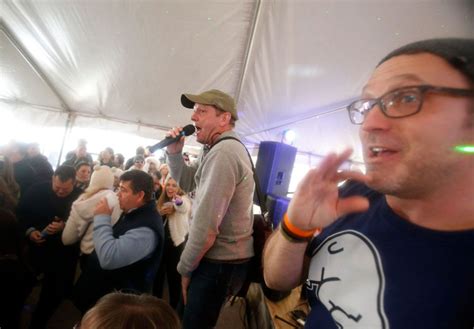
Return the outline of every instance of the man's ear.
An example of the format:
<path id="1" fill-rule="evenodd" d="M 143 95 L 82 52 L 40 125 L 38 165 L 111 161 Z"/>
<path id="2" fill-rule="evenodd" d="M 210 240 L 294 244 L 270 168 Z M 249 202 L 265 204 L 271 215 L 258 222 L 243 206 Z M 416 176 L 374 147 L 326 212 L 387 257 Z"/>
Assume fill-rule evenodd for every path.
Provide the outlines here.
<path id="1" fill-rule="evenodd" d="M 222 112 L 221 119 L 222 117 L 221 122 L 222 126 L 225 126 L 229 124 L 231 119 L 231 114 L 228 112 L 224 112 L 223 114 Z"/>
<path id="2" fill-rule="evenodd" d="M 145 195 L 144 191 L 140 191 L 137 193 L 138 197 L 138 201 L 146 202 L 144 200 L 144 195 Z"/>

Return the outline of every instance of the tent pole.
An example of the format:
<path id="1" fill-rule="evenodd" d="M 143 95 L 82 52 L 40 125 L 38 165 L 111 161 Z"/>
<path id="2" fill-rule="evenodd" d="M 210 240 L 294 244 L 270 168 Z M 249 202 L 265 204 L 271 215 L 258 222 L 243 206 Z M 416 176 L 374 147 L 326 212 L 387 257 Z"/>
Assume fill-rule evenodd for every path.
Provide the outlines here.
<path id="1" fill-rule="evenodd" d="M 76 116 L 70 112 L 69 111 L 68 115 L 62 140 L 61 147 L 59 153 L 57 165 L 58 167 L 61 163 L 61 160 L 64 149 L 65 142 L 70 133 L 75 120 Z"/>
<path id="2" fill-rule="evenodd" d="M 238 105 L 241 94 L 242 87 L 246 77 L 250 58 L 251 53 L 253 48 L 258 22 L 260 18 L 260 13 L 262 4 L 262 0 L 257 0 L 255 7 L 256 8 L 251 28 L 251 34 L 248 40 L 244 58 L 244 64 L 242 72 L 240 76 L 239 81 L 235 95 L 235 100 Z"/>

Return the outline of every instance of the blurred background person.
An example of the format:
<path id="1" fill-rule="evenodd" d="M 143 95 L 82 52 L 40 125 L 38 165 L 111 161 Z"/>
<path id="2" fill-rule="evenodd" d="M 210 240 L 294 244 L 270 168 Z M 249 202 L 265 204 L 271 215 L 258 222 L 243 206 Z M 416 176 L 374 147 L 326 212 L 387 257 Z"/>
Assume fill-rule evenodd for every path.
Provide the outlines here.
<path id="1" fill-rule="evenodd" d="M 169 169 L 168 164 L 164 163 L 160 165 L 159 169 L 161 176 L 161 184 L 163 189 L 164 189 L 166 180 L 168 176 L 169 172 Z"/>
<path id="2" fill-rule="evenodd" d="M 160 164 L 159 160 L 151 156 L 145 159 L 145 164 L 143 170 L 149 174 L 151 175 L 153 173 L 159 171 L 159 168 Z"/>
<path id="3" fill-rule="evenodd" d="M 75 186 L 81 190 L 82 191 L 86 191 L 84 190 L 88 187 L 91 176 L 92 168 L 89 162 L 80 162 L 75 166 L 76 174 L 76 179 Z"/>
<path id="4" fill-rule="evenodd" d="M 114 167 L 118 168 L 122 170 L 124 169 L 124 165 L 125 159 L 122 153 L 116 153 L 114 156 Z"/>
<path id="5" fill-rule="evenodd" d="M 6 202 L 14 207 L 15 207 L 19 197 L 20 193 L 20 188 L 15 179 L 13 171 L 13 166 L 9 159 L 6 156 L 0 155 L 0 180 L 4 186 L 2 189 L 4 197 L 4 202 Z"/>
<path id="6" fill-rule="evenodd" d="M 113 190 L 114 192 L 118 192 L 119 184 L 121 175 L 125 172 L 121 169 L 116 167 L 111 169 L 114 176 Z"/>
<path id="7" fill-rule="evenodd" d="M 136 156 L 140 156 L 144 158 L 143 159 L 145 158 L 145 148 L 141 146 L 140 146 L 138 147 L 137 147 L 135 156 L 131 158 L 128 159 L 125 165 L 124 170 L 127 170 L 134 165 L 135 159 Z"/>
<path id="8" fill-rule="evenodd" d="M 28 160 L 36 173 L 37 181 L 51 181 L 54 171 L 47 157 L 40 153 L 39 143 L 31 143 L 27 145 L 27 156 Z"/>
<path id="9" fill-rule="evenodd" d="M 139 170 L 143 171 L 145 159 L 143 156 L 139 155 L 135 156 L 135 157 L 133 165 L 127 170 Z"/>
<path id="10" fill-rule="evenodd" d="M 67 165 L 74 166 L 78 164 L 80 162 L 87 162 L 91 165 L 93 164 L 93 160 L 91 155 L 87 152 L 87 141 L 84 139 L 80 139 L 77 146 L 75 150 L 68 152 L 66 156 L 66 160 L 63 163 L 63 165 Z"/>
<path id="11" fill-rule="evenodd" d="M 100 165 L 105 165 L 110 167 L 114 167 L 115 166 L 114 159 L 114 152 L 112 148 L 111 147 L 107 147 L 102 151 L 100 152 L 98 161 Z"/>
<path id="12" fill-rule="evenodd" d="M 36 172 L 30 163 L 27 157 L 27 144 L 14 141 L 12 141 L 4 148 L 4 154 L 9 160 L 13 165 L 13 173 L 15 180 L 19 186 L 20 190 L 20 195 L 25 193 L 27 189 L 37 181 Z"/>
<path id="13" fill-rule="evenodd" d="M 163 188 L 161 184 L 161 175 L 159 171 L 152 173 L 151 175 L 153 179 L 153 183 L 154 189 L 155 199 L 158 200 L 160 196 L 163 191 Z"/>

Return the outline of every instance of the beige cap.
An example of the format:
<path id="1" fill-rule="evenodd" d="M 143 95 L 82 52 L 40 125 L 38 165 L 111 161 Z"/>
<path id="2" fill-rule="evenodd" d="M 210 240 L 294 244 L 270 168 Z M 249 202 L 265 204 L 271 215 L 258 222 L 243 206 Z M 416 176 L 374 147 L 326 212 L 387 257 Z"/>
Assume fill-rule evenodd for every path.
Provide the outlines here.
<path id="1" fill-rule="evenodd" d="M 181 98 L 181 102 L 184 107 L 189 108 L 193 108 L 196 103 L 206 105 L 211 105 L 217 107 L 217 108 L 226 112 L 229 112 L 234 120 L 238 120 L 237 110 L 235 102 L 233 98 L 227 94 L 219 90 L 213 89 L 212 90 L 206 91 L 202 93 L 197 95 L 189 94 L 182 94 Z"/>

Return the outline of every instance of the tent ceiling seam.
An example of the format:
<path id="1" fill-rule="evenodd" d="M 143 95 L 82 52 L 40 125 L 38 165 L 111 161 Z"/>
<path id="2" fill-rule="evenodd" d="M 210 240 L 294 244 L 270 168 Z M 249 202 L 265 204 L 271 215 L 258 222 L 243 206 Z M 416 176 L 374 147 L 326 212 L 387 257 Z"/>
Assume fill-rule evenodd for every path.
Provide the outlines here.
<path id="1" fill-rule="evenodd" d="M 66 112 L 70 111 L 70 109 L 66 102 L 62 96 L 57 90 L 32 57 L 23 45 L 19 41 L 4 21 L 4 20 L 0 18 L 0 30 L 3 32 L 20 54 L 30 66 L 33 70 L 39 77 L 50 89 L 59 100 L 61 104 Z"/>
<path id="2" fill-rule="evenodd" d="M 342 106 L 344 107 L 339 107 L 320 113 L 315 114 L 295 120 L 286 122 L 282 124 L 279 124 L 275 126 L 268 127 L 262 130 L 245 133 L 246 136 L 256 135 L 257 134 L 269 131 L 288 126 L 293 124 L 298 123 L 309 120 L 314 118 L 318 119 L 321 117 L 333 114 L 341 111 L 346 110 L 346 106 Z"/>

